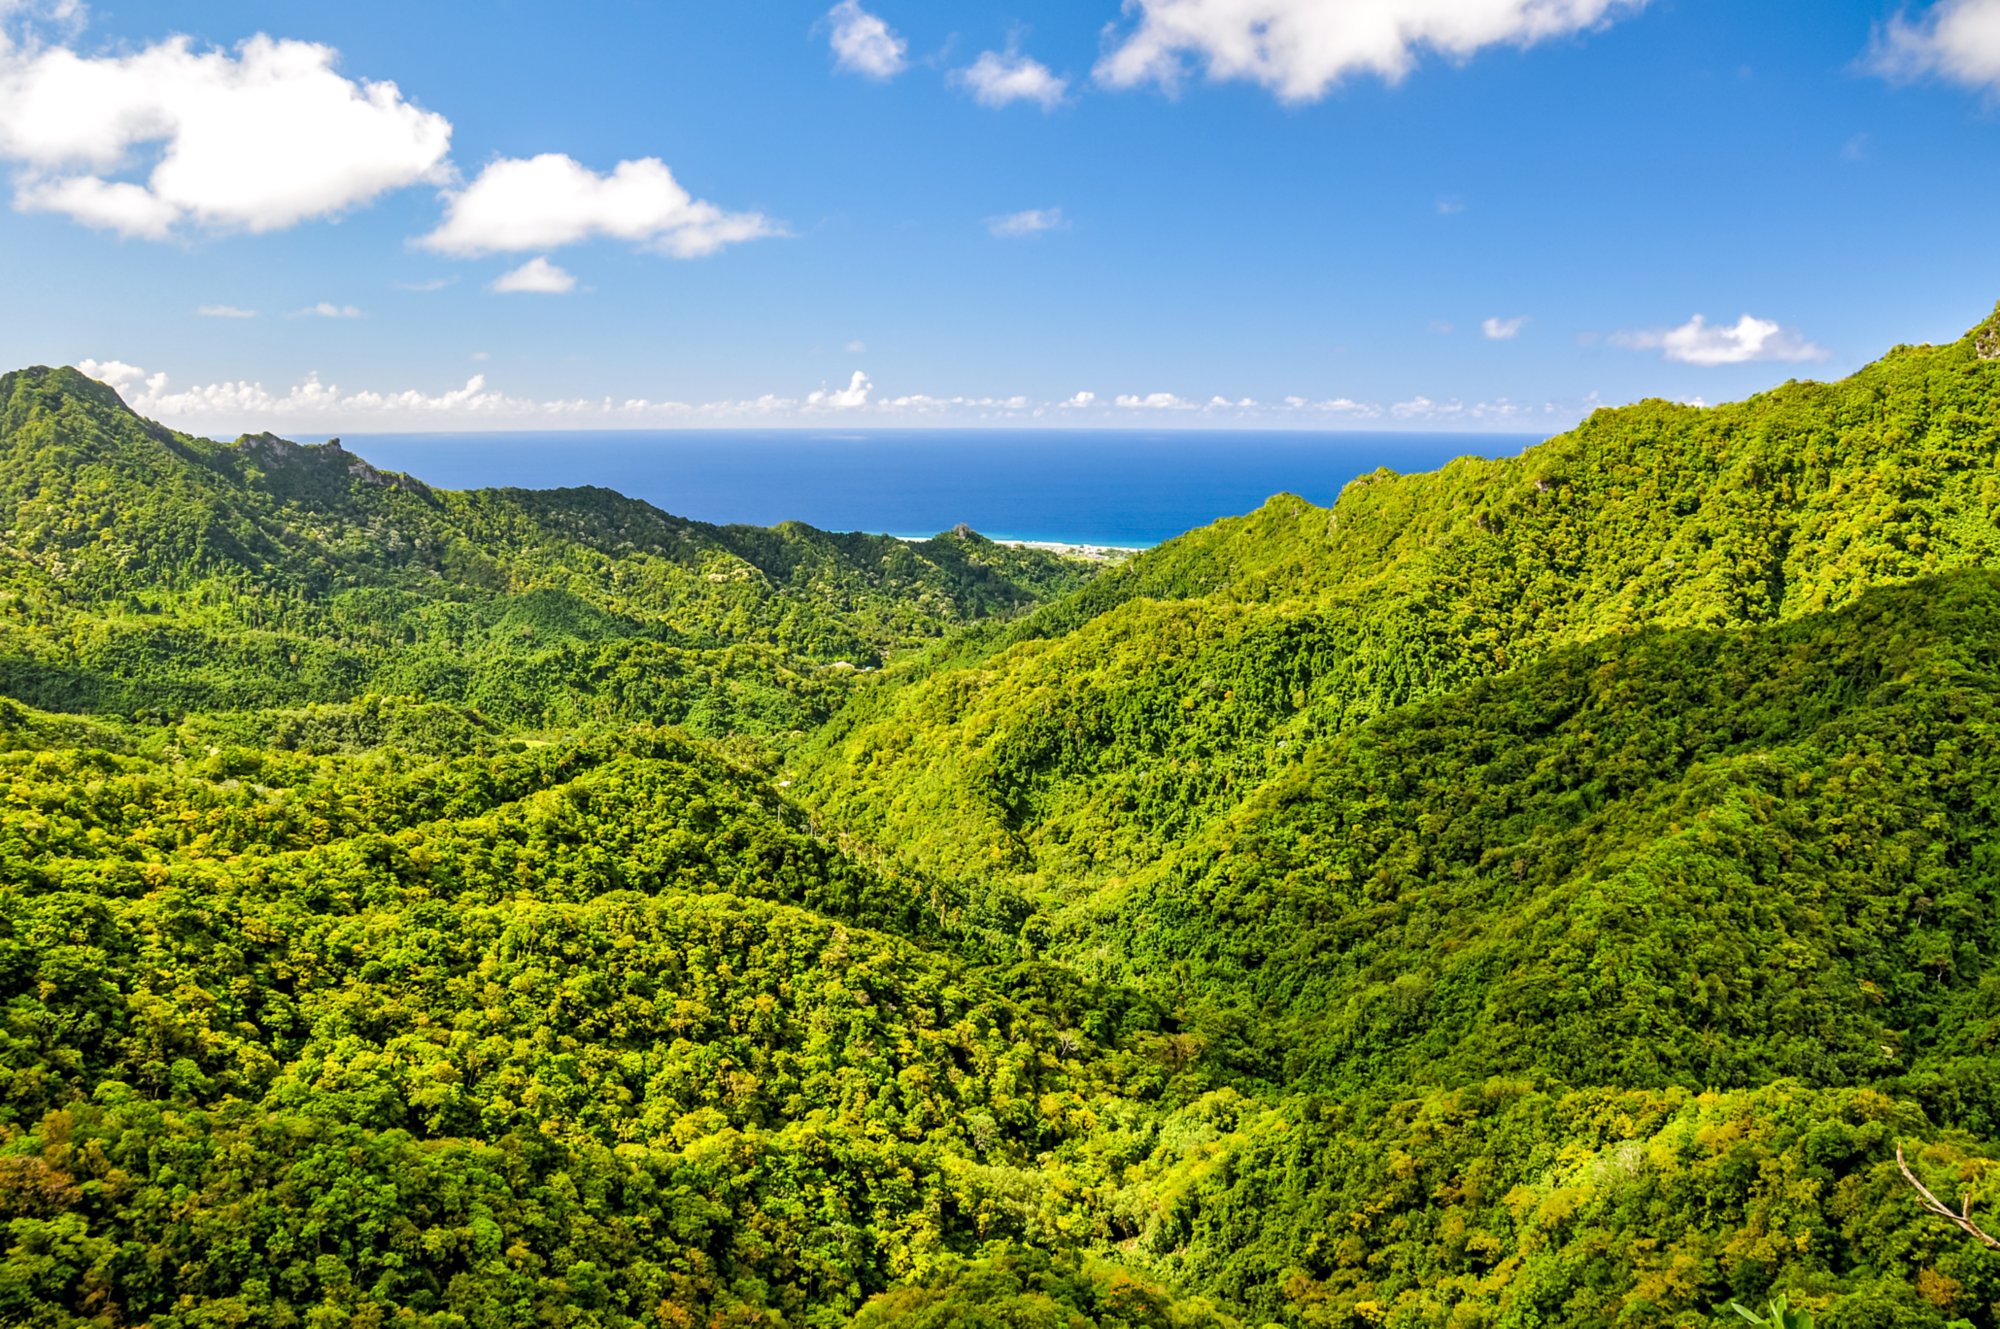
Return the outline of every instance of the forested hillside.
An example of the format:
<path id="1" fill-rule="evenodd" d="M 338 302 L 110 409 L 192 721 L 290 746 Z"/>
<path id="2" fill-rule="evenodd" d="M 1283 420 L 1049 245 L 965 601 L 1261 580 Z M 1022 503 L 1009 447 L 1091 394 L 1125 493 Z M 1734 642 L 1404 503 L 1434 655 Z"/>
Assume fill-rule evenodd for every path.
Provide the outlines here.
<path id="1" fill-rule="evenodd" d="M 134 416 L 110 389 L 71 370 L 34 369 L 0 376 L 0 581 L 9 617 L 0 688 L 36 706 L 157 720 L 189 714 L 345 701 L 373 692 L 465 703 L 508 725 L 668 721 L 711 736 L 801 728 L 823 717 L 854 670 L 969 621 L 1014 611 L 1083 582 L 1090 569 L 1075 561 L 950 533 L 915 545 L 886 537 L 830 534 L 794 524 L 771 529 L 705 526 L 603 490 L 448 492 L 376 468 L 334 443 L 304 447 L 262 434 L 224 445 L 173 433 Z"/>
<path id="2" fill-rule="evenodd" d="M 1993 461 L 2000 362 L 1979 357 L 1972 334 L 1949 347 L 1901 348 L 1840 384 L 1794 383 L 1743 403 L 1705 410 L 1655 401 L 1598 413 L 1575 431 L 1503 461 L 1460 460 L 1433 474 L 1362 478 L 1329 510 L 1283 495 L 1253 514 L 1171 541 L 984 642 L 960 667 L 892 681 L 838 719 L 806 765 L 828 800 L 909 852 L 957 857 L 966 845 L 1017 872 L 1065 881 L 1126 872 L 1208 817 L 1237 803 L 1287 755 L 1401 704 L 1505 673 L 1560 647 L 1647 627 L 1737 629 L 1840 608 L 1873 587 L 2000 561 L 2000 478 Z"/>
<path id="3" fill-rule="evenodd" d="M 0 378 L 0 1321 L 25 1325 L 1171 1327 L 1704 1326 L 1781 1292 L 1830 1329 L 2000 1327 L 2000 1257 L 1919 1210 L 1893 1159 L 1898 1141 L 1940 1195 L 2000 1204 L 2000 365 L 1979 352 L 2000 315 L 1956 344 L 1900 348 L 1856 376 L 1710 409 L 1641 402 L 1507 460 L 1357 480 L 1330 510 L 1287 496 L 1105 571 L 956 534 L 925 542 L 702 526 L 599 491 L 447 493 L 377 470 L 341 448 L 173 435 L 70 370 Z"/>

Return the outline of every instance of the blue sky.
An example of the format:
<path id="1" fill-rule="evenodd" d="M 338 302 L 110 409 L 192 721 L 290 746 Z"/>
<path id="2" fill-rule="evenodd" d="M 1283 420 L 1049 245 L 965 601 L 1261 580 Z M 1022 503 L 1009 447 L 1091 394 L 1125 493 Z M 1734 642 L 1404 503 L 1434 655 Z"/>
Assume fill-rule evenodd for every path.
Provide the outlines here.
<path id="1" fill-rule="evenodd" d="M 144 409 L 199 432 L 859 423 L 1561 429 L 1596 405 L 1652 396 L 1721 401 L 1797 376 L 1846 373 L 1894 343 L 1954 338 L 2000 299 L 2000 0 L 1897 7 L 1883 0 L 1179 0 L 825 4 L 583 3 L 99 3 L 83 8 L 0 0 L 0 161 L 14 205 L 0 211 L 0 364 L 88 362 Z M 1232 67 L 1240 39 L 1262 30 L 1268 48 Z"/>

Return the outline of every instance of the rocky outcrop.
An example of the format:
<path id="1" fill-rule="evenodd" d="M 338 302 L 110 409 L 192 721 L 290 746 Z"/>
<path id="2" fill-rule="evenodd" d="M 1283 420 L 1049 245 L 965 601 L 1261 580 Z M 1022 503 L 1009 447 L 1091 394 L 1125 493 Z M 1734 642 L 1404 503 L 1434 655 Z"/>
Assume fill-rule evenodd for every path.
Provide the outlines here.
<path id="1" fill-rule="evenodd" d="M 1971 335 L 1975 354 L 1981 360 L 2000 360 L 2000 307 L 1996 307 L 1994 314 L 1984 323 L 1973 330 Z"/>
<path id="2" fill-rule="evenodd" d="M 337 437 L 320 446 L 299 444 L 266 432 L 241 437 L 235 446 L 263 465 L 283 467 L 303 465 L 340 466 L 354 481 L 373 486 L 394 488 L 415 493 L 429 493 L 428 487 L 418 480 L 404 473 L 383 471 L 344 448 Z"/>

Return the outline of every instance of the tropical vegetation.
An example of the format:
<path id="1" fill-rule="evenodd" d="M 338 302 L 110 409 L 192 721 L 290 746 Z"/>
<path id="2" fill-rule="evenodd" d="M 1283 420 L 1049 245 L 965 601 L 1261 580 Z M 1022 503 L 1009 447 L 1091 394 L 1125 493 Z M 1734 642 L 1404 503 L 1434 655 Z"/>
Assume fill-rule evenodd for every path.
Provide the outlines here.
<path id="1" fill-rule="evenodd" d="M 195 439 L 147 422 L 74 370 L 0 376 L 0 1321 L 27 1326 L 721 1326 L 1527 1329 L 1531 1326 L 2000 1326 L 2000 1257 L 1944 1219 L 2000 1197 L 2000 364 L 1980 350 L 2000 314 L 1956 344 L 1900 348 L 1843 382 L 1794 384 L 1717 409 L 1640 402 L 1509 459 L 1356 480 L 1329 509 L 1289 495 L 1109 568 L 955 532 L 925 541 L 691 523 L 601 490 L 443 492 L 328 445 Z"/>

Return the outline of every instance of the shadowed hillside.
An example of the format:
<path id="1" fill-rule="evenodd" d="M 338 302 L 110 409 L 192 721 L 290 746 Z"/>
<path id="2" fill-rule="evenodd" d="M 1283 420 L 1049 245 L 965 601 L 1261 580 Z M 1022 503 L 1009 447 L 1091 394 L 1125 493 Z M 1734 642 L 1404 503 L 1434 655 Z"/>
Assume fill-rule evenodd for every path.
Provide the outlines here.
<path id="1" fill-rule="evenodd" d="M 27 370 L 0 387 L 0 1221 L 0 1317 L 25 1325 L 1059 1326 L 1063 1329 L 1693 1327 L 1781 1291 L 1826 1329 L 1997 1329 L 2000 1261 L 1918 1210 L 1893 1161 L 1898 1141 L 1939 1193 L 1992 1207 L 2000 1126 L 2000 364 L 1982 355 L 2000 315 L 1951 346 L 1902 348 L 1840 384 L 1797 384 L 1714 410 L 1650 402 L 1607 412 L 1517 458 L 1357 480 L 1329 510 L 1287 495 L 1102 572 L 957 533 L 922 543 L 693 524 L 598 490 L 438 492 L 328 446 L 193 440 L 144 422 L 74 371 Z"/>

